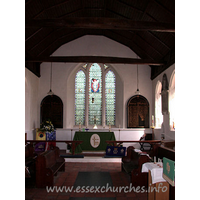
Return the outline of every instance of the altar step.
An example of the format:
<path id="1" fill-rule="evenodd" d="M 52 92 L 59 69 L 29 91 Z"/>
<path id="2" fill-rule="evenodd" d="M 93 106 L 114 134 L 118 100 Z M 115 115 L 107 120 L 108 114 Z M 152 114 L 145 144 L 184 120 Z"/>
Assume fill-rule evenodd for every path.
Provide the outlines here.
<path id="1" fill-rule="evenodd" d="M 83 156 L 83 158 L 79 158 L 78 156 L 74 158 L 70 157 L 71 156 L 73 155 L 70 153 L 66 153 L 66 150 L 60 150 L 60 155 L 69 156 L 68 158 L 65 158 L 65 162 L 89 162 L 93 163 L 100 162 L 104 163 L 109 162 L 109 163 L 112 162 L 119 162 L 117 163 L 121 162 L 121 158 L 104 158 L 105 154 L 105 151 L 94 152 L 90 151 L 84 151 L 80 154 L 77 155 Z"/>
<path id="2" fill-rule="evenodd" d="M 104 152 L 106 151 L 94 151 L 96 152 L 92 151 L 84 151 L 81 153 L 77 155 L 83 155 L 85 158 L 85 156 L 90 157 L 104 157 L 106 153 Z M 73 155 L 70 153 L 66 153 L 66 150 L 60 150 L 60 154 L 63 155 Z"/>
<path id="3" fill-rule="evenodd" d="M 109 158 L 90 156 L 84 156 L 84 158 L 65 158 L 65 162 L 84 162 L 89 163 L 87 162 L 95 163 L 99 162 L 100 163 L 119 163 L 121 162 L 121 158 Z"/>

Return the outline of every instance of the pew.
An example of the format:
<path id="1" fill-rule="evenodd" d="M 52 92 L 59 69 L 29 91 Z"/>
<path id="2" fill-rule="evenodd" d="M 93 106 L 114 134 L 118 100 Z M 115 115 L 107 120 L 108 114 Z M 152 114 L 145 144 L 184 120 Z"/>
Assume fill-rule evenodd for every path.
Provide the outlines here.
<path id="1" fill-rule="evenodd" d="M 25 146 L 25 165 L 27 165 L 33 162 L 34 154 L 34 149 L 32 145 L 28 144 L 26 145 Z"/>
<path id="2" fill-rule="evenodd" d="M 127 148 L 127 156 L 123 157 L 122 160 L 122 171 L 124 171 L 130 175 L 131 179 L 132 186 L 136 186 L 134 187 L 141 186 L 145 186 L 147 189 L 148 179 L 148 173 L 141 173 L 142 165 L 143 163 L 150 162 L 151 158 L 147 154 L 140 152 L 136 152 L 135 148 L 132 146 L 131 146 Z"/>
<path id="3" fill-rule="evenodd" d="M 34 149 L 32 145 L 28 144 L 26 145 L 25 146 L 25 184 L 26 186 L 30 186 L 35 184 L 35 163 L 36 155 L 34 153 Z"/>
<path id="4" fill-rule="evenodd" d="M 60 140 L 52 140 L 48 141 L 42 140 L 25 140 L 25 143 L 30 143 L 32 145 L 39 143 L 40 142 L 47 143 L 51 142 L 49 143 L 55 143 L 53 142 L 59 143 L 57 142 L 62 143 L 71 144 L 72 155 L 76 154 L 75 153 L 75 150 L 78 145 L 84 142 L 82 141 L 76 141 Z M 53 144 L 52 146 L 50 144 L 50 149 L 53 148 L 52 149 L 54 148 Z"/>
<path id="5" fill-rule="evenodd" d="M 175 161 L 175 150 L 173 149 L 175 146 L 175 141 L 163 141 L 161 145 L 156 144 L 156 145 L 153 146 L 152 156 L 156 156 L 156 158 L 164 159 L 162 158 L 165 157 L 171 160 Z M 175 200 L 175 185 L 174 187 L 170 185 L 169 190 L 170 190 L 169 192 L 169 196 L 170 200 Z"/>
<path id="6" fill-rule="evenodd" d="M 44 152 L 39 155 L 38 156 L 36 159 L 36 187 L 42 188 L 40 187 L 53 186 L 54 184 L 54 175 L 57 175 L 57 172 L 60 171 L 65 171 L 65 159 L 61 157 L 60 156 L 60 151 L 58 147 L 55 147 L 55 148 Z"/>

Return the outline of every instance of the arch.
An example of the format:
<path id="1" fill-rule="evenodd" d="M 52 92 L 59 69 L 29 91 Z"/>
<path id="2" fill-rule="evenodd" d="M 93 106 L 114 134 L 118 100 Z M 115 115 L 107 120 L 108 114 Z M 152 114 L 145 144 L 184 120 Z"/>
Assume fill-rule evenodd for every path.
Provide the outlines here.
<path id="1" fill-rule="evenodd" d="M 127 127 L 130 128 L 140 128 L 144 127 L 145 128 L 149 128 L 149 103 L 147 99 L 144 96 L 140 95 L 133 95 L 128 101 L 127 105 L 128 123 Z"/>
<path id="2" fill-rule="evenodd" d="M 55 128 L 63 128 L 63 103 L 61 99 L 56 95 L 48 95 L 42 100 L 41 105 L 41 113 L 40 122 L 42 123 L 43 121 L 48 119 L 51 120 L 51 121 Z"/>
<path id="3" fill-rule="evenodd" d="M 169 121 L 170 125 L 170 130 L 175 130 L 175 70 L 174 70 L 170 78 L 169 91 L 169 110 L 170 118 L 169 116 L 170 120 L 169 119 L 170 123 Z"/>
<path id="4" fill-rule="evenodd" d="M 79 123 L 84 125 L 85 123 L 85 102 L 86 80 L 86 76 L 82 69 L 81 69 L 76 73 L 75 82 L 75 125 L 79 125 Z"/>
<path id="5" fill-rule="evenodd" d="M 174 88 L 175 88 L 175 69 L 172 73 L 171 77 L 170 77 L 169 90 L 170 90 Z"/>
<path id="6" fill-rule="evenodd" d="M 115 125 L 115 95 L 116 97 L 115 91 L 116 93 L 115 75 L 113 71 L 109 69 L 106 73 L 105 78 L 105 107 L 106 121 L 106 125 Z M 106 65 L 106 67 L 105 70 L 107 67 Z"/>
<path id="7" fill-rule="evenodd" d="M 94 63 L 90 65 L 89 70 L 89 85 L 88 83 L 89 98 L 88 103 L 89 101 L 88 119 L 89 125 L 97 124 L 98 125 L 102 125 L 102 69 L 100 65 L 96 63 Z"/>
<path id="8" fill-rule="evenodd" d="M 159 80 L 156 85 L 155 94 L 155 127 L 157 128 L 161 128 L 161 124 L 163 123 L 162 106 L 161 93 L 162 88 L 162 84 Z"/>
<path id="9" fill-rule="evenodd" d="M 88 83 L 91 87 L 91 83 L 89 80 L 89 70 L 90 66 L 95 63 L 82 63 L 80 64 L 79 64 L 75 67 L 71 71 L 66 80 L 67 84 L 66 90 L 67 97 L 66 95 L 67 103 L 66 101 L 66 106 L 64 107 L 65 111 L 69 111 L 66 114 L 66 120 L 64 119 L 66 122 L 66 127 L 72 127 L 70 126 L 78 127 L 75 123 L 75 117 L 74 118 L 73 116 L 72 120 L 68 120 L 72 118 L 70 113 L 74 113 L 74 116 L 75 116 L 75 81 L 76 75 L 79 70 L 83 70 L 86 76 L 86 84 L 85 105 L 85 126 L 89 128 L 91 128 L 92 127 L 94 123 L 94 119 L 91 120 L 92 124 L 90 124 L 89 117 L 89 91 L 92 88 L 88 86 Z M 101 67 L 102 73 L 102 124 L 96 124 L 100 126 L 97 127 L 104 127 L 106 126 L 105 107 L 105 77 L 106 73 L 110 70 L 115 74 L 115 80 L 116 78 L 115 85 L 116 89 L 115 106 L 116 107 L 115 114 L 115 124 L 114 126 L 118 127 L 120 124 L 122 127 L 123 123 L 124 108 L 123 104 L 124 100 L 122 94 L 124 90 L 123 84 L 124 84 L 122 79 L 120 75 L 116 69 L 112 65 L 108 64 L 106 70 L 103 63 L 96 63 Z M 73 96 L 74 98 L 70 98 Z"/>

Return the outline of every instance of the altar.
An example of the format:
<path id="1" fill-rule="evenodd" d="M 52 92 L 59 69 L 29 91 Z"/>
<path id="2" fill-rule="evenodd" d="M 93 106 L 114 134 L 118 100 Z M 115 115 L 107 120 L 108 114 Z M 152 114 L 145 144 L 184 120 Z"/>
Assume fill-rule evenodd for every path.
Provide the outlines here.
<path id="1" fill-rule="evenodd" d="M 75 132 L 74 138 L 73 139 L 74 141 L 79 140 L 83 141 L 83 143 L 77 146 L 75 152 L 76 153 L 80 153 L 83 151 L 106 151 L 107 144 L 106 141 L 111 140 L 109 141 L 116 140 L 115 137 L 114 132 Z"/>

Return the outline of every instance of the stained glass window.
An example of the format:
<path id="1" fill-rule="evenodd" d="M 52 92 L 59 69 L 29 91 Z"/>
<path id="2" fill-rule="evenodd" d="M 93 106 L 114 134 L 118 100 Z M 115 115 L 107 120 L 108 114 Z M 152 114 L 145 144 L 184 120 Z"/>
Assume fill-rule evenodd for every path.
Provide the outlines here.
<path id="1" fill-rule="evenodd" d="M 79 125 L 80 122 L 82 125 L 85 124 L 85 90 L 86 78 L 85 73 L 81 70 L 77 72 L 75 79 L 75 125 Z"/>
<path id="2" fill-rule="evenodd" d="M 89 70 L 89 111 L 88 120 L 90 125 L 97 124 L 97 125 L 101 125 L 102 123 L 102 71 L 100 65 L 97 64 L 97 63 L 93 63 L 95 64 L 92 64 Z"/>
<path id="3" fill-rule="evenodd" d="M 106 110 L 106 125 L 115 125 L 115 76 L 113 72 L 109 70 L 106 74 L 105 79 L 105 94 L 106 102 L 105 106 Z"/>

